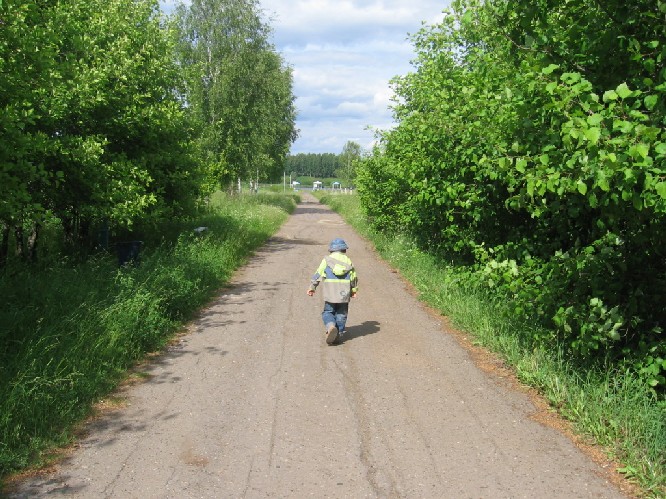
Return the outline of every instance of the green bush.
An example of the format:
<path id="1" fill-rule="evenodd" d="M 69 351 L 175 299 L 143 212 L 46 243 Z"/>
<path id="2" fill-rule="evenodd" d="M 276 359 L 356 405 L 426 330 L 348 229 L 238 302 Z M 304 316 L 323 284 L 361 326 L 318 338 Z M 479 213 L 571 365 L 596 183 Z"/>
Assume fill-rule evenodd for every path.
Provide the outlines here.
<path id="1" fill-rule="evenodd" d="M 666 320 L 666 253 L 662 244 L 666 237 L 666 97 L 666 35 L 663 29 L 665 2 L 604 3 L 577 0 L 559 4 L 458 0 L 440 25 L 426 27 L 414 37 L 417 53 L 414 72 L 393 81 L 398 99 L 394 112 L 398 126 L 382 134 L 380 146 L 357 169 L 361 204 L 373 226 L 384 231 L 405 233 L 422 248 L 444 260 L 464 265 L 494 294 L 512 302 L 511 313 L 538 323 L 544 332 L 533 339 L 542 345 L 556 339 L 579 364 L 614 362 L 619 369 L 632 368 L 662 394 L 666 388 L 666 344 L 663 331 Z M 609 12 L 622 13 L 623 17 L 609 16 Z"/>

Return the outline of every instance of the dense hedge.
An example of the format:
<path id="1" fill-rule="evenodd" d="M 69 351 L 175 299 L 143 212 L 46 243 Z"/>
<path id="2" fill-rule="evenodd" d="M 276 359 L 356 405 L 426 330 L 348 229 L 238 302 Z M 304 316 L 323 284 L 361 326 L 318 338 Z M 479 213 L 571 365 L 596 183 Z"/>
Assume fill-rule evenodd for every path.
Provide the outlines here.
<path id="1" fill-rule="evenodd" d="M 604 360 L 632 364 L 654 387 L 665 387 L 666 349 L 662 331 L 666 316 L 666 98 L 666 2 L 574 0 L 564 3 L 543 0 L 529 3 L 507 0 L 456 0 L 441 25 L 426 27 L 413 38 L 418 53 L 414 72 L 393 81 L 397 96 L 394 113 L 398 126 L 382 135 L 379 147 L 361 164 L 357 179 L 365 210 L 379 229 L 411 233 L 423 246 L 447 260 L 470 267 L 481 282 L 515 304 L 515 313 L 548 327 L 535 342 L 565 344 L 572 356 L 584 362 Z"/>

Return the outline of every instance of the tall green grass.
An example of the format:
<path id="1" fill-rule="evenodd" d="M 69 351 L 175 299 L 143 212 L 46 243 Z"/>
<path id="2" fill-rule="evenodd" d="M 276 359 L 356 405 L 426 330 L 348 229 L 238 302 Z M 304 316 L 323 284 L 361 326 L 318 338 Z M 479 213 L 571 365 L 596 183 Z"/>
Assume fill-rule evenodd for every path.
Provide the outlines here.
<path id="1" fill-rule="evenodd" d="M 666 497 L 666 401 L 658 397 L 635 373 L 618 370 L 612 366 L 581 367 L 572 363 L 557 344 L 550 345 L 548 350 L 533 344 L 533 326 L 514 320 L 507 304 L 489 294 L 488 290 L 476 286 L 477 278 L 467 270 L 448 265 L 421 251 L 405 237 L 389 237 L 372 231 L 363 215 L 357 196 L 319 195 L 321 201 L 328 204 L 374 244 L 381 255 L 418 289 L 421 299 L 450 318 L 453 324 L 473 336 L 475 342 L 497 353 L 512 367 L 521 381 L 538 389 L 563 416 L 571 421 L 578 432 L 592 438 L 624 465 L 618 471 L 639 484 L 648 496 Z"/>
<path id="2" fill-rule="evenodd" d="M 92 404 L 115 387 L 127 369 L 149 352 L 160 349 L 195 312 L 206 303 L 240 265 L 279 228 L 296 205 L 294 196 L 264 194 L 231 198 L 221 195 L 215 196 L 207 213 L 192 219 L 172 222 L 149 233 L 139 265 L 119 268 L 114 254 L 101 254 L 82 264 L 73 265 L 63 261 L 48 268 L 12 267 L 0 274 L 0 293 L 3 297 L 0 312 L 0 477 L 38 462 L 42 451 L 70 440 L 73 426 L 90 412 Z M 193 228 L 208 227 L 198 235 Z"/>

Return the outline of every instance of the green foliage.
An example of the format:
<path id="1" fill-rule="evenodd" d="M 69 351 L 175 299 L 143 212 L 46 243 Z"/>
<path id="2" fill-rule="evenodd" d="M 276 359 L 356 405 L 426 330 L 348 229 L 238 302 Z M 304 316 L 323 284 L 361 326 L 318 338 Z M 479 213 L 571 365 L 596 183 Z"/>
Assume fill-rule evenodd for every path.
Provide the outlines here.
<path id="1" fill-rule="evenodd" d="M 295 136 L 291 71 L 267 41 L 270 30 L 261 20 L 256 0 L 197 1 L 173 20 L 162 17 L 157 0 L 67 0 L 43 3 L 9 0 L 0 3 L 0 184 L 3 188 L 0 203 L 0 267 L 11 257 L 10 242 L 15 243 L 17 256 L 35 259 L 41 231 L 45 225 L 59 224 L 70 252 L 86 251 L 93 232 L 103 227 L 120 230 L 193 212 L 201 198 L 217 189 L 221 181 L 241 176 L 280 176 L 284 159 Z"/>
<path id="2" fill-rule="evenodd" d="M 160 349 L 179 327 L 207 302 L 238 266 L 278 228 L 296 204 L 292 196 L 255 196 L 216 197 L 212 211 L 197 218 L 171 222 L 170 227 L 164 226 L 150 240 L 170 236 L 157 247 L 149 245 L 142 255 L 140 265 L 118 269 L 116 259 L 105 255 L 75 266 L 62 262 L 47 270 L 26 266 L 13 267 L 0 274 L 0 292 L 4 298 L 0 312 L 0 476 L 34 463 L 40 452 L 50 446 L 64 443 L 71 434 L 72 426 L 90 412 L 90 406 L 114 388 L 127 368 L 150 352 Z M 209 228 L 199 236 L 191 230 L 199 225 Z"/>
<path id="3" fill-rule="evenodd" d="M 531 340 L 545 346 L 557 340 L 576 360 L 590 364 L 612 360 L 641 374 L 660 391 L 665 387 L 666 347 L 662 333 L 666 317 L 666 253 L 662 245 L 666 235 L 666 74 L 666 4 L 662 2 L 601 2 L 578 0 L 565 3 L 457 0 L 441 25 L 426 27 L 413 38 L 417 51 L 416 72 L 394 79 L 397 98 L 394 113 L 399 126 L 383 133 L 380 146 L 360 166 L 358 180 L 362 206 L 376 228 L 407 232 L 418 244 L 443 258 L 465 265 L 495 295 L 512 303 L 511 313 L 542 325 Z"/>
<path id="4" fill-rule="evenodd" d="M 340 155 L 340 168 L 335 172 L 337 176 L 344 179 L 347 185 L 353 185 L 356 174 L 356 167 L 362 156 L 362 147 L 358 143 L 351 141 L 347 141 L 343 147 L 343 149 Z"/>
<path id="5" fill-rule="evenodd" d="M 302 153 L 288 156 L 285 167 L 285 171 L 293 177 L 303 176 L 319 178 L 334 178 L 338 180 L 342 179 L 346 187 L 353 185 L 356 174 L 356 165 L 361 158 L 363 153 L 361 146 L 357 143 L 352 141 L 348 141 L 343 148 L 342 152 L 338 155 L 331 153 Z"/>
<path id="6" fill-rule="evenodd" d="M 206 185 L 210 192 L 239 178 L 255 178 L 257 171 L 262 178 L 276 178 L 282 174 L 282 167 L 290 146 L 296 137 L 294 97 L 292 91 L 292 73 L 269 41 L 270 28 L 262 19 L 260 6 L 256 0 L 193 0 L 189 6 L 180 5 L 176 17 L 180 37 L 178 60 L 185 74 L 186 84 L 182 99 L 188 103 L 189 114 L 199 134 L 196 147 L 198 161 L 205 167 Z"/>
<path id="7" fill-rule="evenodd" d="M 181 79 L 173 57 L 175 40 L 161 19 L 156 0 L 69 0 L 41 4 L 10 0 L 0 4 L 0 58 L 3 62 L 0 74 L 0 178 L 3 188 L 3 199 L 0 203 L 0 226 L 18 231 L 32 228 L 36 238 L 40 227 L 47 221 L 60 220 L 69 244 L 76 246 L 92 224 L 105 222 L 120 226 L 129 226 L 139 218 L 169 216 L 191 209 L 199 193 L 199 175 L 187 148 L 192 133 L 175 92 Z M 7 240 L 5 235 L 0 263 L 5 261 Z"/>
<path id="8" fill-rule="evenodd" d="M 300 153 L 295 155 L 289 155 L 286 160 L 285 169 L 287 175 L 292 175 L 292 177 L 302 176 L 315 177 L 333 177 L 341 165 L 340 157 L 332 153 Z"/>
<path id="9" fill-rule="evenodd" d="M 408 196 L 408 185 L 407 180 L 403 178 L 404 170 L 401 164 L 386 161 L 387 157 L 376 150 L 373 156 L 365 159 L 357 174 L 358 190 L 362 205 L 372 225 L 387 232 L 396 232 L 402 230 L 407 230 L 409 216 L 406 208 Z"/>

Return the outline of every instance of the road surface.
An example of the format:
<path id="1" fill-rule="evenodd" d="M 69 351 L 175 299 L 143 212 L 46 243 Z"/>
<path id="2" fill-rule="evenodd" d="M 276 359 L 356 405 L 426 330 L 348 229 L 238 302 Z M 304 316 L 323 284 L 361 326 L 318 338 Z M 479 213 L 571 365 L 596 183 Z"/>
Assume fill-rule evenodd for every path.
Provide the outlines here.
<path id="1" fill-rule="evenodd" d="M 604 471 L 560 432 L 535 420 L 538 411 L 528 395 L 501 378 L 482 371 L 437 316 L 425 310 L 404 283 L 340 217 L 307 195 L 280 231 L 251 260 L 191 326 L 189 333 L 146 368 L 143 382 L 125 387 L 121 394 L 127 403 L 92 422 L 76 449 L 49 473 L 35 476 L 22 483 L 10 497 L 171 498 L 618 498 L 626 497 L 608 481 Z M 308 298 L 306 288 L 331 239 L 344 237 L 359 275 L 359 296 L 351 303 L 346 342 L 337 346 L 326 346 L 321 318 L 321 294 Z"/>

